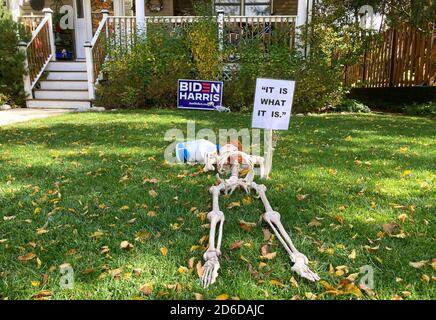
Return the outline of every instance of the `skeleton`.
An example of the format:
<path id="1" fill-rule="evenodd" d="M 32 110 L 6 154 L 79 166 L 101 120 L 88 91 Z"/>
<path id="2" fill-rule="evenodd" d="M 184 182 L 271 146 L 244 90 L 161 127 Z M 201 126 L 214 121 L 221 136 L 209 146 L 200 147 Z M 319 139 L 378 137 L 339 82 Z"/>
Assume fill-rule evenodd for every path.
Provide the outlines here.
<path id="1" fill-rule="evenodd" d="M 221 255 L 221 249 L 223 226 L 225 219 L 224 214 L 219 208 L 219 196 L 222 192 L 225 194 L 232 194 L 237 188 L 241 188 L 247 193 L 254 189 L 265 207 L 265 212 L 263 218 L 271 228 L 287 252 L 293 264 L 291 270 L 303 277 L 311 281 L 317 281 L 321 278 L 308 267 L 308 258 L 297 250 L 288 234 L 284 228 L 280 220 L 280 214 L 273 210 L 266 196 L 266 186 L 253 181 L 254 177 L 254 169 L 255 165 L 259 165 L 261 170 L 261 176 L 265 175 L 263 167 L 264 159 L 261 157 L 249 155 L 241 151 L 235 146 L 231 144 L 227 144 L 221 148 L 220 153 L 215 152 L 207 153 L 205 159 L 205 166 L 203 170 L 204 172 L 215 170 L 215 165 L 218 172 L 217 176 L 219 181 L 218 185 L 212 186 L 209 190 L 212 196 L 212 210 L 208 213 L 207 217 L 210 222 L 210 226 L 209 243 L 208 248 L 203 257 L 205 261 L 203 268 L 203 274 L 201 278 L 201 284 L 205 288 L 212 284 L 216 281 L 220 266 L 219 259 Z M 229 169 L 231 170 L 230 178 L 222 180 L 219 175 Z M 248 174 L 243 178 L 239 177 L 240 171 L 248 169 Z"/>

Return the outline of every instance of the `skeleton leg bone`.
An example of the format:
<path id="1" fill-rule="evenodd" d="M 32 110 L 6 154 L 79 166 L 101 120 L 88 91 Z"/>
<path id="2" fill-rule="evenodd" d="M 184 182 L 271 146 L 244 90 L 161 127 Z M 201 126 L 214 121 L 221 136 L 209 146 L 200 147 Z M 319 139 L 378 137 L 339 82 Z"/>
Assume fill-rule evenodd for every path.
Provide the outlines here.
<path id="1" fill-rule="evenodd" d="M 205 261 L 205 263 L 202 268 L 203 270 L 203 274 L 201 278 L 201 285 L 205 288 L 214 283 L 218 275 L 218 271 L 220 267 L 219 261 L 219 257 L 221 254 L 220 247 L 221 249 L 222 236 L 224 220 L 225 220 L 223 212 L 219 210 L 219 196 L 221 192 L 225 187 L 225 183 L 223 182 L 216 186 L 212 186 L 210 189 L 210 193 L 212 194 L 213 202 L 213 206 L 212 210 L 207 217 L 210 222 L 209 244 L 208 248 L 203 257 Z M 216 228 L 219 223 L 218 231 L 218 235 L 217 240 L 215 246 L 216 232 Z"/>
<path id="2" fill-rule="evenodd" d="M 294 264 L 291 270 L 295 272 L 301 276 L 311 281 L 317 281 L 320 279 L 318 275 L 309 268 L 308 264 L 308 260 L 306 256 L 298 251 L 294 245 L 289 235 L 284 228 L 281 222 L 279 213 L 273 210 L 266 196 L 266 187 L 263 185 L 259 185 L 252 181 L 252 187 L 256 190 L 262 201 L 265 207 L 265 212 L 263 216 L 264 219 L 270 226 L 279 240 L 282 244 L 290 257 L 291 260 Z"/>

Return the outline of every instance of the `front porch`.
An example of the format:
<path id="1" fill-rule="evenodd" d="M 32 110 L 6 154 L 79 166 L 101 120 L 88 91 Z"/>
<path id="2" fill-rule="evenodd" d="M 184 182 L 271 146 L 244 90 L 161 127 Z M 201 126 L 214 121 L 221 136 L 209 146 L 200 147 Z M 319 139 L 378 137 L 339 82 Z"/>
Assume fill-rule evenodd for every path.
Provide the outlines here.
<path id="1" fill-rule="evenodd" d="M 72 6 L 64 5 L 55 9 L 66 14 L 60 16 L 55 14 L 52 9 L 46 8 L 41 12 L 45 15 L 29 14 L 16 17 L 32 35 L 31 41 L 21 47 L 26 56 L 29 73 L 24 79 L 26 92 L 28 96 L 27 107 L 66 108 L 89 108 L 95 98 L 95 85 L 99 77 L 101 67 L 106 57 L 105 42 L 116 42 L 122 50 L 129 48 L 135 40 L 135 35 L 150 33 L 153 25 L 164 25 L 174 30 L 193 23 L 200 17 L 193 15 L 185 15 L 192 12 L 193 8 L 188 5 L 189 1 L 157 1 L 162 4 L 154 8 L 153 1 L 139 0 L 109 0 L 105 2 L 98 2 L 99 7 L 105 7 L 98 12 L 94 11 L 97 2 L 93 0 L 72 0 Z M 258 37 L 267 47 L 280 33 L 291 49 L 295 45 L 297 28 L 307 23 L 312 2 L 308 0 L 295 0 L 295 6 L 288 6 L 293 1 L 284 3 L 278 0 L 245 3 L 245 1 L 234 0 L 231 3 L 216 1 L 214 7 L 216 14 L 219 42 L 219 49 L 223 50 L 224 46 L 237 47 Z M 297 15 L 279 15 L 276 13 L 297 11 Z M 65 46 L 65 34 L 69 34 L 72 39 Z M 22 11 L 26 8 L 22 6 Z"/>

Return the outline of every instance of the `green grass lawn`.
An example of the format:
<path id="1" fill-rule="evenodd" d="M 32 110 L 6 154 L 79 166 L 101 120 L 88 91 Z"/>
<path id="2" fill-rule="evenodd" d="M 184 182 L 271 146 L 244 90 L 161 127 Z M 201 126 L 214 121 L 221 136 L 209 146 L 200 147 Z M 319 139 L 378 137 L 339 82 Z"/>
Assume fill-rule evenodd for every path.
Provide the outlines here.
<path id="1" fill-rule="evenodd" d="M 267 194 L 274 208 L 281 213 L 284 227 L 291 232 L 295 245 L 310 258 L 312 267 L 325 282 L 311 283 L 292 273 L 289 257 L 275 238 L 270 244 L 270 250 L 278 254 L 273 260 L 262 260 L 260 251 L 265 242 L 261 231 L 268 226 L 258 221 L 264 209 L 259 201 L 239 192 L 222 199 L 221 207 L 226 216 L 220 273 L 216 283 L 207 289 L 201 288 L 195 265 L 201 260 L 208 231 L 204 217 L 212 206 L 207 187 L 217 182 L 214 174 L 195 174 L 200 166 L 165 165 L 163 153 L 168 144 L 163 138 L 165 130 L 174 127 L 186 130 L 186 120 L 197 120 L 197 128 L 242 128 L 250 126 L 251 116 L 247 114 L 224 114 L 190 111 L 153 110 L 144 112 L 75 113 L 0 128 L 0 298 L 21 299 L 44 297 L 55 299 L 193 299 L 196 292 L 209 300 L 223 294 L 242 299 L 283 299 L 298 298 L 337 299 L 377 299 L 436 299 L 435 276 L 435 210 L 436 122 L 430 119 L 385 115 L 327 115 L 292 118 L 289 132 L 280 132 L 271 179 L 264 182 L 269 190 Z M 374 269 L 374 294 L 356 289 L 361 275 L 355 275 L 366 264 Z M 58 266 L 69 263 L 74 271 L 74 289 L 62 289 L 59 284 L 62 276 Z M 243 231 L 239 225 L 241 219 L 258 224 L 250 232 Z M 239 240 L 245 241 L 240 249 L 230 250 L 230 245 Z M 120 249 L 120 243 L 125 240 L 134 246 L 129 250 Z M 239 201 L 242 206 L 229 209 L 228 204 Z M 193 267 L 190 271 L 188 260 L 193 257 Z"/>

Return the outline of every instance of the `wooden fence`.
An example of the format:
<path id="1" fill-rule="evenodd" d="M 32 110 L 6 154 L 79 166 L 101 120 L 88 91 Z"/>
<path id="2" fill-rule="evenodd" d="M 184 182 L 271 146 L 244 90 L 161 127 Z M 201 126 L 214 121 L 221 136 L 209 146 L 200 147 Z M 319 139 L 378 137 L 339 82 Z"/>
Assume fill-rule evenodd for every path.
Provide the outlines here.
<path id="1" fill-rule="evenodd" d="M 383 33 L 381 39 L 375 37 L 369 45 L 369 49 L 364 54 L 360 63 L 345 68 L 345 83 L 350 86 L 355 87 L 400 87 L 423 86 L 432 86 L 436 85 L 436 31 L 434 27 L 429 28 L 428 32 L 422 32 L 409 25 L 404 25 L 398 28 L 390 29 Z"/>

